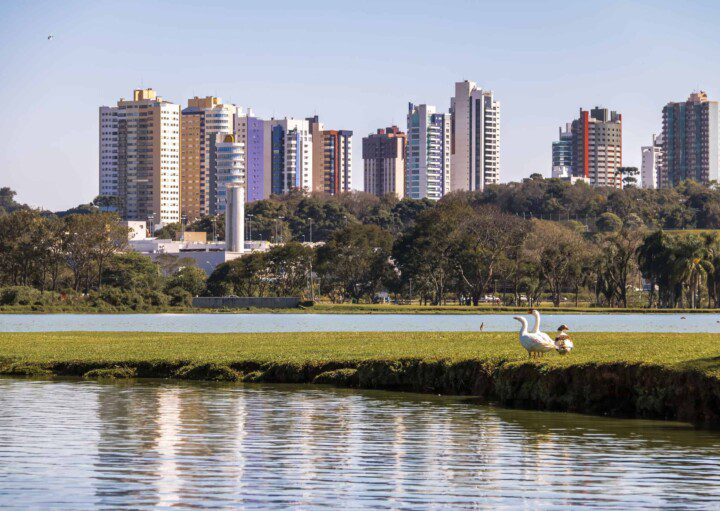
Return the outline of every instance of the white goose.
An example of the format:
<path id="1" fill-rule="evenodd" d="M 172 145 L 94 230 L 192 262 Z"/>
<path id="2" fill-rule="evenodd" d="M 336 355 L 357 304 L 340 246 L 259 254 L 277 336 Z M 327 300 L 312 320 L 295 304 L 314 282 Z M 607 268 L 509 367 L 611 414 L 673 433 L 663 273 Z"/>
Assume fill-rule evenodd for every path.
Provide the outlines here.
<path id="1" fill-rule="evenodd" d="M 533 308 L 530 312 L 535 317 L 535 323 L 532 331 L 531 332 L 532 334 L 536 334 L 540 336 L 547 342 L 554 343 L 554 342 L 550 336 L 543 332 L 540 332 L 540 328 L 541 318 L 539 311 Z"/>
<path id="2" fill-rule="evenodd" d="M 520 344 L 528 351 L 528 356 L 531 358 L 536 355 L 555 350 L 555 345 L 553 341 L 548 338 L 545 334 L 541 335 L 538 333 L 529 333 L 527 320 L 523 317 L 517 316 L 513 318 L 521 323 L 521 327 L 519 335 Z"/>

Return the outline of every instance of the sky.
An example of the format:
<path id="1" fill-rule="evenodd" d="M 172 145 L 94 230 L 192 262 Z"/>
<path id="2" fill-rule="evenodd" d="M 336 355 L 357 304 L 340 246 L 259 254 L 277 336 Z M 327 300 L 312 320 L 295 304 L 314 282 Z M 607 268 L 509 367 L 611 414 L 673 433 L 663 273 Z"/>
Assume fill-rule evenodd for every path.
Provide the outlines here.
<path id="1" fill-rule="evenodd" d="M 56 211 L 91 201 L 98 193 L 98 105 L 114 105 L 120 97 L 131 97 L 133 88 L 152 87 L 164 98 L 186 106 L 188 97 L 212 95 L 253 110 L 259 117 L 306 117 L 317 113 L 328 129 L 351 129 L 354 133 L 353 187 L 363 189 L 361 137 L 393 123 L 404 129 L 408 102 L 431 104 L 446 112 L 457 81 L 470 80 L 493 92 L 501 104 L 501 181 L 516 181 L 534 172 L 550 175 L 551 145 L 560 127 L 574 118 L 581 107 L 603 106 L 623 113 L 623 164 L 639 167 L 641 150 L 661 128 L 661 108 L 669 101 L 684 101 L 693 90 L 706 90 L 711 99 L 720 99 L 719 39 L 716 34 L 720 3 L 709 1 L 500 1 L 438 0 L 340 2 L 336 1 L 273 2 L 227 1 L 35 1 L 5 0 L 0 3 L 0 184 L 17 190 L 19 201 Z"/>

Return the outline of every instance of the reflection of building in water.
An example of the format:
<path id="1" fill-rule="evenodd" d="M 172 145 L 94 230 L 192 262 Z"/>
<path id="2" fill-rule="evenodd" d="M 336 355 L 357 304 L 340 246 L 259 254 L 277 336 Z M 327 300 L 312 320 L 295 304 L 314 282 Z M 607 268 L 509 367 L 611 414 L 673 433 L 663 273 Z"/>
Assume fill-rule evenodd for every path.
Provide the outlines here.
<path id="1" fill-rule="evenodd" d="M 132 388 L 125 390 L 118 384 L 97 385 L 99 439 L 97 441 L 97 455 L 93 470 L 100 475 L 95 478 L 95 490 L 98 506 L 109 509 L 124 507 L 131 509 L 154 506 L 157 501 L 157 491 L 149 474 L 157 474 L 157 460 L 155 456 L 147 456 L 156 443 L 159 433 L 156 420 L 159 406 L 157 392 Z"/>
<path id="2" fill-rule="evenodd" d="M 155 448 L 159 458 L 156 483 L 158 498 L 157 506 L 172 506 L 181 502 L 179 494 L 181 483 L 178 464 L 178 454 L 177 450 L 180 439 L 180 398 L 178 389 L 162 389 L 159 394 L 157 419 L 158 429 L 158 436 Z"/>

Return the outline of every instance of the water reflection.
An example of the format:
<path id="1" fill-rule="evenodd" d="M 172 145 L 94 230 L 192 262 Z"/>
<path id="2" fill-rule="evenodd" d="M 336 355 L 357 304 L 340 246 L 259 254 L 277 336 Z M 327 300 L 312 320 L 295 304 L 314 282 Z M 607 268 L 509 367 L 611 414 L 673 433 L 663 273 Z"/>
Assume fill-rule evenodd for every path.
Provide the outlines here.
<path id="1" fill-rule="evenodd" d="M 712 507 L 720 497 L 720 434 L 671 423 L 613 420 L 574 415 L 504 410 L 441 397 L 290 386 L 231 386 L 159 382 L 104 384 L 91 382 L 0 379 L 0 507 L 86 509 L 217 508 L 358 508 L 415 509 L 447 507 L 492 509 L 526 507 L 571 508 L 583 505 L 606 509 L 674 507 L 685 509 Z"/>

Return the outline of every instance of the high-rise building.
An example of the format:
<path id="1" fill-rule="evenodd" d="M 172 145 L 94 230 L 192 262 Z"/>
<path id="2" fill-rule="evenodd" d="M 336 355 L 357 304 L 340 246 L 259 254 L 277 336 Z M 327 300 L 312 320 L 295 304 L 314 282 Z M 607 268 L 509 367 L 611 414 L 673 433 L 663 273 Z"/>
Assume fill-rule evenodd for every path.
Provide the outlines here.
<path id="1" fill-rule="evenodd" d="M 325 144 L 324 135 L 325 129 L 323 123 L 319 121 L 319 116 L 315 116 L 306 118 L 309 124 L 309 128 L 312 141 L 312 154 L 313 158 L 311 178 L 311 184 L 310 191 L 315 192 L 325 192 Z"/>
<path id="2" fill-rule="evenodd" d="M 492 92 L 481 89 L 473 82 L 467 80 L 455 83 L 455 95 L 451 100 L 450 112 L 452 120 L 451 190 L 483 190 L 486 184 L 499 183 L 500 169 L 500 103 L 494 99 Z"/>
<path id="3" fill-rule="evenodd" d="M 348 130 L 323 130 L 323 192 L 333 195 L 351 191 L 352 183 L 352 136 L 353 132 Z"/>
<path id="4" fill-rule="evenodd" d="M 641 163 L 641 180 L 643 188 L 654 189 L 659 187 L 661 170 L 662 170 L 663 152 L 663 139 L 662 135 L 653 135 L 652 145 L 648 146 L 642 146 L 641 151 L 642 156 Z"/>
<path id="5" fill-rule="evenodd" d="M 326 130 L 323 124 L 319 120 L 319 116 L 305 118 L 308 123 L 312 141 L 312 167 L 310 191 L 334 194 L 350 191 L 352 183 L 352 131 L 344 130 Z"/>
<path id="6" fill-rule="evenodd" d="M 182 110 L 182 146 L 181 150 L 182 184 L 182 213 L 191 221 L 203 215 L 213 214 L 215 202 L 215 179 L 214 156 L 211 146 L 217 133 L 234 133 L 236 116 L 239 112 L 235 105 L 223 104 L 221 98 L 209 96 L 204 98 L 195 97 L 188 100 L 188 107 Z"/>
<path id="7" fill-rule="evenodd" d="M 265 171 L 264 161 L 265 157 L 264 150 L 264 121 L 254 116 L 249 108 L 247 114 L 236 116 L 236 126 L 237 142 L 244 144 L 245 156 L 245 185 L 246 189 L 245 200 L 251 202 L 268 198 L 271 192 L 271 173 Z"/>
<path id="8" fill-rule="evenodd" d="M 264 172 L 270 172 L 271 193 L 276 195 L 288 193 L 293 190 L 311 191 L 313 163 L 313 146 L 309 123 L 307 120 L 302 119 L 284 118 L 286 119 L 272 119 L 264 122 Z"/>
<path id="9" fill-rule="evenodd" d="M 437 113 L 434 106 L 422 104 L 416 105 L 410 103 L 408 108 L 407 123 L 407 144 L 405 196 L 415 199 L 429 198 L 437 200 L 450 191 L 451 157 L 450 151 L 451 143 L 451 124 L 449 114 Z"/>
<path id="10" fill-rule="evenodd" d="M 706 184 L 719 178 L 720 156 L 718 101 L 709 101 L 704 91 L 691 94 L 686 102 L 668 103 L 663 109 L 663 159 L 660 176 L 660 187 L 671 187 L 689 179 Z"/>
<path id="11" fill-rule="evenodd" d="M 579 118 L 573 121 L 571 126 L 572 138 L 572 171 L 573 177 L 585 179 L 593 186 L 622 187 L 622 175 L 618 172 L 622 165 L 622 115 L 604 108 L 595 107 L 589 111 L 580 109 Z"/>
<path id="12" fill-rule="evenodd" d="M 101 106 L 99 109 L 99 195 L 106 196 L 117 197 L 119 193 L 118 188 L 118 107 Z"/>
<path id="13" fill-rule="evenodd" d="M 378 129 L 376 133 L 363 138 L 362 153 L 364 164 L 364 191 L 379 196 L 393 194 L 400 199 L 404 197 L 406 136 L 396 125 L 383 129 Z"/>
<path id="14" fill-rule="evenodd" d="M 244 144 L 238 141 L 233 133 L 216 133 L 212 144 L 215 156 L 215 184 L 213 188 L 214 203 L 211 209 L 211 214 L 215 215 L 225 211 L 227 189 L 229 185 L 236 185 L 246 188 L 245 162 L 244 159 Z"/>
<path id="15" fill-rule="evenodd" d="M 567 123 L 564 131 L 560 126 L 558 141 L 552 142 L 552 166 L 551 177 L 556 178 L 569 179 L 571 175 L 572 161 L 572 132 L 571 123 Z"/>
<path id="16" fill-rule="evenodd" d="M 116 107 L 100 107 L 101 177 L 101 190 L 103 178 L 107 182 L 115 172 L 110 162 L 117 161 L 117 195 L 120 206 L 120 213 L 125 220 L 151 220 L 156 225 L 180 221 L 180 106 L 164 100 L 152 89 L 135 89 L 132 100 L 119 99 Z M 109 192 L 113 190 L 112 185 L 104 189 Z"/>

